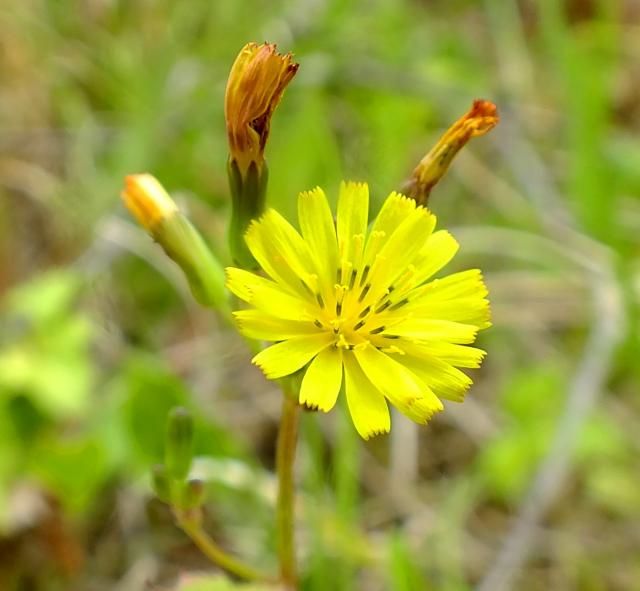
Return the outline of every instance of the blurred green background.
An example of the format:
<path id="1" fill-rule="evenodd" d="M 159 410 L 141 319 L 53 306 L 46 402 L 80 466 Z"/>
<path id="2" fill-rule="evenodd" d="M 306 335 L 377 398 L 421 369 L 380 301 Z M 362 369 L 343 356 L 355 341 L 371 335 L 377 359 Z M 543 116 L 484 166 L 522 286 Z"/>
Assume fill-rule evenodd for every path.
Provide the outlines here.
<path id="1" fill-rule="evenodd" d="M 198 469 L 210 479 L 206 529 L 222 544 L 265 568 L 275 569 L 273 533 L 273 455 L 281 393 L 248 363 L 250 354 L 232 329 L 193 302 L 181 274 L 125 213 L 118 196 L 126 173 L 150 171 L 164 183 L 225 262 L 228 207 L 223 100 L 226 77 L 237 52 L 248 41 L 274 41 L 302 64 L 274 117 L 269 147 L 269 201 L 291 218 L 297 192 L 320 184 L 334 196 L 340 179 L 368 180 L 376 204 L 400 184 L 439 135 L 480 96 L 498 103 L 502 123 L 488 136 L 471 142 L 431 197 L 431 208 L 463 245 L 450 269 L 478 266 L 485 270 L 494 312 L 494 327 L 479 338 L 488 356 L 464 405 L 453 405 L 419 431 L 397 418 L 391 436 L 362 443 L 341 408 L 326 416 L 304 415 L 297 469 L 300 487 L 298 550 L 305 590 L 640 590 L 640 429 L 638 305 L 640 294 L 640 4 L 634 0 L 376 0 L 224 1 L 112 0 L 2 0 L 0 22 L 0 589 L 10 591 L 197 589 L 188 579 L 214 570 L 173 524 L 168 509 L 150 494 L 148 468 L 161 459 L 166 412 L 179 403 L 197 413 Z"/>

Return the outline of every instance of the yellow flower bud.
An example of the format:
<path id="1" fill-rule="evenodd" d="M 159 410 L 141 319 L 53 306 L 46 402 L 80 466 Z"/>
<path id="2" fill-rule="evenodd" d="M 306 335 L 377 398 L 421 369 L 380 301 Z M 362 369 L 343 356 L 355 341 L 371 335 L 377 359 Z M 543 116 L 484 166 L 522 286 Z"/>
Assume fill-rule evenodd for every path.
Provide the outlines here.
<path id="1" fill-rule="evenodd" d="M 144 228 L 149 231 L 156 227 L 160 221 L 172 216 L 178 212 L 177 206 L 156 178 L 149 174 L 141 174 L 129 175 L 125 177 L 125 188 L 121 194 L 123 200 L 127 208 Z"/>
<path id="2" fill-rule="evenodd" d="M 206 306 L 214 307 L 226 312 L 228 308 L 228 301 L 224 286 L 224 274 L 221 266 L 197 230 L 183 214 L 160 183 L 154 176 L 145 173 L 125 176 L 125 187 L 121 195 L 126 206 L 139 223 L 163 249 L 168 256 L 179 265 L 188 280 L 191 290 L 197 301 Z"/>
<path id="3" fill-rule="evenodd" d="M 252 162 L 255 162 L 260 172 L 264 161 L 263 153 L 268 137 L 271 117 L 281 98 L 286 87 L 296 73 L 299 65 L 292 62 L 291 54 L 282 55 L 277 52 L 275 44 L 265 44 L 248 43 L 241 51 L 231 69 L 226 89 L 225 100 L 225 115 L 231 161 L 235 161 L 243 178 Z"/>
<path id="4" fill-rule="evenodd" d="M 416 201 L 420 205 L 426 204 L 432 189 L 446 172 L 450 164 L 458 152 L 471 138 L 483 135 L 490 131 L 499 121 L 496 105 L 489 101 L 479 99 L 474 101 L 471 109 L 454 123 L 420 162 L 414 171 L 412 177 L 403 188 L 402 192 Z"/>

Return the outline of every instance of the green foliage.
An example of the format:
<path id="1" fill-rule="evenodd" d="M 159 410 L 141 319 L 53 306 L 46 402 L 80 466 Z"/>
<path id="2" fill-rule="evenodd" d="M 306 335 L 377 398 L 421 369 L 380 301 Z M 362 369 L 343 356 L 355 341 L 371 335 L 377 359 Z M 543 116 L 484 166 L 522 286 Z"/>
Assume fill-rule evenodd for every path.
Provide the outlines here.
<path id="1" fill-rule="evenodd" d="M 566 385 L 563 372 L 557 367 L 536 366 L 513 374 L 510 382 L 506 384 L 500 399 L 506 425 L 495 440 L 485 446 L 478 458 L 478 469 L 489 490 L 501 500 L 516 502 L 527 486 L 538 461 L 543 457 L 550 444 L 554 426 L 561 408 L 562 401 L 561 397 Z"/>

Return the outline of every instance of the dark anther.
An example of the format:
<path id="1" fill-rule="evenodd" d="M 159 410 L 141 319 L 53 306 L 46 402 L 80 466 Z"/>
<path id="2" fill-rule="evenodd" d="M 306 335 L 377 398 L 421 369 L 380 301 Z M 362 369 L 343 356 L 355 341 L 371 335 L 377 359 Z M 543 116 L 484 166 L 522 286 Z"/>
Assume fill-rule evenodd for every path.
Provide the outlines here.
<path id="1" fill-rule="evenodd" d="M 324 302 L 322 297 L 320 293 L 317 293 L 316 296 L 317 301 L 320 307 L 323 308 L 324 308 Z"/>
<path id="2" fill-rule="evenodd" d="M 314 320 L 314 325 L 318 327 L 319 328 L 323 328 L 323 326 L 321 322 L 317 319 Z"/>
<path id="3" fill-rule="evenodd" d="M 399 339 L 400 337 L 399 335 L 387 334 L 381 336 L 385 337 L 383 338 L 392 339 Z"/>
<path id="4" fill-rule="evenodd" d="M 384 325 L 370 331 L 369 334 L 373 335 L 378 334 L 384 331 L 385 329 Z"/>
<path id="5" fill-rule="evenodd" d="M 362 286 L 365 282 L 368 276 L 370 269 L 370 265 L 366 265 L 363 270 L 363 272 L 362 276 L 360 280 L 360 286 Z"/>
<path id="6" fill-rule="evenodd" d="M 391 305 L 390 311 L 397 309 L 409 302 L 408 298 L 404 298 L 392 306 Z"/>
<path id="7" fill-rule="evenodd" d="M 391 303 L 388 299 L 385 303 L 378 307 L 375 311 L 376 313 L 380 313 L 388 308 L 391 304 Z"/>
<path id="8" fill-rule="evenodd" d="M 336 275 L 336 282 L 339 283 L 341 282 L 341 268 L 337 268 Z"/>
<path id="9" fill-rule="evenodd" d="M 304 288 L 311 294 L 313 294 L 313 291 L 302 278 L 301 281 L 301 282 Z"/>
<path id="10" fill-rule="evenodd" d="M 371 287 L 371 284 L 367 284 L 363 289 L 359 297 L 358 301 L 361 302 L 365 297 L 369 291 Z"/>
<path id="11" fill-rule="evenodd" d="M 339 316 L 341 314 L 342 308 L 342 302 L 336 302 L 336 314 Z"/>
<path id="12" fill-rule="evenodd" d="M 354 326 L 354 330 L 356 331 L 360 329 L 365 324 L 365 320 L 361 320 Z"/>
<path id="13" fill-rule="evenodd" d="M 349 285 L 349 289 L 353 289 L 354 286 L 357 273 L 357 271 L 356 269 L 352 269 Z"/>
<path id="14" fill-rule="evenodd" d="M 366 306 L 359 315 L 359 318 L 364 318 L 369 312 L 371 308 L 371 306 Z"/>

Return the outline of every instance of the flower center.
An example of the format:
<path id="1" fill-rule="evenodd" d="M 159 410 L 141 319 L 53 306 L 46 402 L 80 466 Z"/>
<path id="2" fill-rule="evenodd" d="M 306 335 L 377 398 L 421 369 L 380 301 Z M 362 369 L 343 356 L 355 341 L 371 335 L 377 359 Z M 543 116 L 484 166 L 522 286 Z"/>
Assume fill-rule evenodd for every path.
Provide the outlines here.
<path id="1" fill-rule="evenodd" d="M 370 343 L 380 349 L 388 349 L 391 345 L 390 341 L 400 338 L 389 331 L 390 326 L 398 323 L 403 317 L 394 312 L 409 302 L 407 298 L 393 299 L 393 294 L 397 288 L 393 284 L 380 293 L 374 293 L 372 284 L 367 281 L 370 269 L 368 265 L 361 270 L 353 269 L 348 275 L 347 285 L 339 283 L 334 285 L 333 293 L 328 294 L 316 293 L 316 299 L 318 310 L 314 324 L 318 327 L 332 332 L 335 337 L 334 345 L 349 351 L 360 345 Z M 343 274 L 339 268 L 337 275 L 339 281 Z"/>

